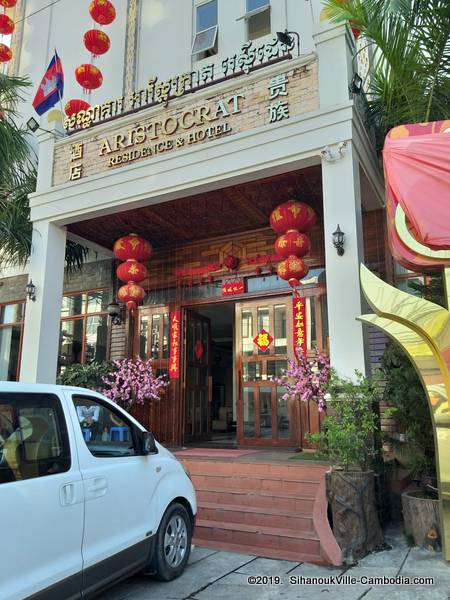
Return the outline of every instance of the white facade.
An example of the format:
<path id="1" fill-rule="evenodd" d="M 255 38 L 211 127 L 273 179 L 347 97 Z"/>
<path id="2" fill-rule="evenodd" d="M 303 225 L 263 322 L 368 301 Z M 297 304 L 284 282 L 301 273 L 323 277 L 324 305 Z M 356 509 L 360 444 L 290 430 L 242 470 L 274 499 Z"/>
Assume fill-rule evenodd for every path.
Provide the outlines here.
<path id="1" fill-rule="evenodd" d="M 322 163 L 324 223 L 331 362 L 341 374 L 352 376 L 355 370 L 366 371 L 366 350 L 362 326 L 355 318 L 364 312 L 357 268 L 363 259 L 361 211 L 383 207 L 383 184 L 378 162 L 361 118 L 347 89 L 353 74 L 354 41 L 349 28 L 319 21 L 320 3 L 295 0 L 271 0 L 271 32 L 287 29 L 299 32 L 301 57 L 290 60 L 289 68 L 298 67 L 318 58 L 320 108 L 273 125 L 258 127 L 177 152 L 165 154 L 57 186 L 52 186 L 52 168 L 55 150 L 65 141 L 56 141 L 52 133 L 40 132 L 40 146 L 38 188 L 31 198 L 32 216 L 35 231 L 30 273 L 37 288 L 37 300 L 26 310 L 21 376 L 22 381 L 53 382 L 55 377 L 58 346 L 59 304 L 63 278 L 62 260 L 53 258 L 61 255 L 65 237 L 65 226 L 89 218 L 165 201 Z M 149 77 L 156 75 L 161 79 L 199 67 L 191 55 L 197 1 L 187 0 L 145 0 L 128 2 L 129 17 L 127 26 L 126 3 L 115 1 L 118 19 L 106 29 L 111 38 L 111 51 L 96 62 L 104 73 L 104 85 L 90 96 L 91 104 L 124 94 L 124 65 L 135 70 L 135 87 L 145 86 Z M 19 71 L 30 75 L 36 85 L 56 45 L 66 73 L 66 99 L 82 96 L 72 74 L 76 65 L 89 57 L 82 44 L 82 34 L 91 24 L 87 0 L 70 7 L 64 1 L 26 20 Z M 203 61 L 221 63 L 222 59 L 237 52 L 246 40 L 245 0 L 218 1 L 218 54 Z M 346 235 L 345 255 L 338 256 L 330 238 L 339 222 Z M 231 84 L 221 83 L 194 94 L 200 101 L 221 94 Z M 99 136 L 110 135 L 118 121 L 99 125 L 94 129 Z M 137 34 L 135 54 L 127 46 L 132 25 Z M 135 123 L 136 115 L 121 117 L 120 123 Z M 86 133 L 82 131 L 72 136 L 73 142 L 85 139 Z M 266 68 L 275 74 L 287 68 L 274 65 Z M 151 107 L 138 114 L 152 114 L 161 108 Z M 27 2 L 26 13 L 42 3 Z M 58 129 L 58 123 L 44 124 L 47 129 Z M 138 9 L 137 20 L 133 21 L 133 12 Z M 27 105 L 25 117 L 32 113 Z"/>

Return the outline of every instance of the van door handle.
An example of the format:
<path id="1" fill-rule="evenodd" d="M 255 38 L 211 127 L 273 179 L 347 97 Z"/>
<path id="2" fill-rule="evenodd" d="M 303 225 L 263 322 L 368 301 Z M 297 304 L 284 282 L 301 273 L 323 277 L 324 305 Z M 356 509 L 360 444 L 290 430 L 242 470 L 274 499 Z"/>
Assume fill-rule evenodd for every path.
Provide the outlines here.
<path id="1" fill-rule="evenodd" d="M 75 483 L 69 483 L 62 486 L 60 490 L 60 501 L 62 506 L 69 506 L 77 503 L 82 500 L 82 498 L 77 500 L 77 496 L 76 492 Z"/>

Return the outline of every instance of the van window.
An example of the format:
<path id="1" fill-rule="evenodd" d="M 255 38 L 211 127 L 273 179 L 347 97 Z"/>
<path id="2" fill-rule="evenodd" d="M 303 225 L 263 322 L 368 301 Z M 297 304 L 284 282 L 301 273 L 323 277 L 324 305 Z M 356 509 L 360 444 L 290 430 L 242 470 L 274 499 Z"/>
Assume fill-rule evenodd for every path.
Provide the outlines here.
<path id="1" fill-rule="evenodd" d="M 93 397 L 74 395 L 73 399 L 83 437 L 88 448 L 95 457 L 116 457 L 131 456 L 137 454 L 132 426 L 124 420 L 121 414 L 105 404 L 99 399 Z"/>
<path id="2" fill-rule="evenodd" d="M 70 469 L 71 464 L 69 443 L 66 424 L 60 401 L 56 396 L 48 394 L 16 393 L 0 393 L 0 484 L 62 473 Z"/>

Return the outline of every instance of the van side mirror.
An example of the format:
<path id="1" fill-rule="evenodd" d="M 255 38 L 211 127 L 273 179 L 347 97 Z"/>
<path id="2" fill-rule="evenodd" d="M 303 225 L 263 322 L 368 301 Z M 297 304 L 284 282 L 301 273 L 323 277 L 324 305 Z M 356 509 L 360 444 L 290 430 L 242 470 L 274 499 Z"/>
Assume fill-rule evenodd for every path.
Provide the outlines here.
<path id="1" fill-rule="evenodd" d="M 155 438 L 151 432 L 146 431 L 141 433 L 141 447 L 142 455 L 156 454 L 158 453 L 158 449 L 156 445 Z"/>

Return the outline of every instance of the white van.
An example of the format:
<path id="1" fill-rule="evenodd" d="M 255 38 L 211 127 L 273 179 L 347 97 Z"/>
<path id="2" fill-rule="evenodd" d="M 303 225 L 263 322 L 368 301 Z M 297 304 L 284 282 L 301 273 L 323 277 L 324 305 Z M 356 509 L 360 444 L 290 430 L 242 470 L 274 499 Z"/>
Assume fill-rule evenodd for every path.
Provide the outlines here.
<path id="1" fill-rule="evenodd" d="M 191 481 L 180 463 L 147 432 L 134 418 L 100 394 L 85 389 L 60 386 L 0 382 L 0 600 L 22 600 L 26 598 L 53 600 L 87 598 L 132 573 L 144 570 L 163 580 L 170 580 L 181 574 L 188 560 L 196 512 L 195 494 Z"/>

